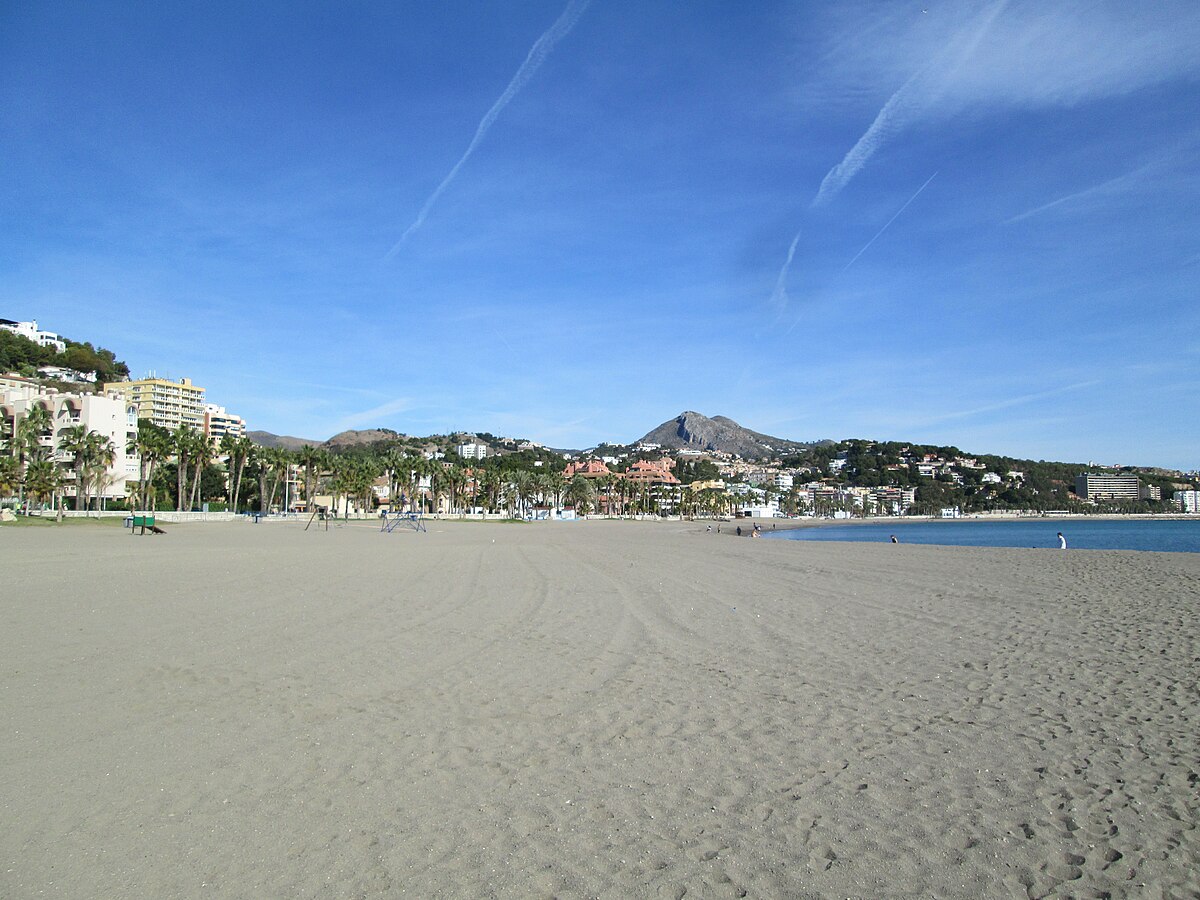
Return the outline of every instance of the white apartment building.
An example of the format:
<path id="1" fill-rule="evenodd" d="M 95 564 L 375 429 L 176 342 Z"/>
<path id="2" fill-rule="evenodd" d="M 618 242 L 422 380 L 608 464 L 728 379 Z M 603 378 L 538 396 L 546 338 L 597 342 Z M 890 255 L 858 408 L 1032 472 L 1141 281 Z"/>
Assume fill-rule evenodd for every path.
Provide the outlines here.
<path id="1" fill-rule="evenodd" d="M 486 458 L 488 449 L 487 445 L 476 443 L 464 443 L 458 445 L 457 450 L 459 456 L 464 459 L 482 459 Z"/>
<path id="2" fill-rule="evenodd" d="M 242 417 L 229 413 L 224 407 L 213 404 L 205 404 L 204 419 L 204 432 L 214 443 L 219 443 L 224 436 L 228 434 L 235 438 L 239 438 L 245 435 L 245 422 Z"/>
<path id="3" fill-rule="evenodd" d="M 1175 491 L 1173 497 L 1174 501 L 1180 505 L 1181 511 L 1188 513 L 1196 513 L 1200 512 L 1200 491 L 1193 489 L 1188 490 Z"/>
<path id="4" fill-rule="evenodd" d="M 5 434 L 15 434 L 18 425 L 34 406 L 44 407 L 51 415 L 51 427 L 39 440 L 62 471 L 65 497 L 74 498 L 76 493 L 74 454 L 60 448 L 71 426 L 82 425 L 108 439 L 114 451 L 113 461 L 90 486 L 89 494 L 102 501 L 127 497 L 127 481 L 138 480 L 140 463 L 136 453 L 137 417 L 136 409 L 117 394 L 65 393 L 43 387 L 28 379 L 0 378 L 0 423 Z"/>
<path id="5" fill-rule="evenodd" d="M 774 474 L 774 487 L 780 490 L 789 490 L 793 487 L 794 481 L 794 475 L 787 473 L 779 472 Z"/>
<path id="6" fill-rule="evenodd" d="M 56 333 L 41 331 L 36 321 L 22 322 L 4 319 L 0 319 L 0 328 L 29 339 L 43 347 L 53 347 L 60 353 L 66 351 L 66 344 Z"/>

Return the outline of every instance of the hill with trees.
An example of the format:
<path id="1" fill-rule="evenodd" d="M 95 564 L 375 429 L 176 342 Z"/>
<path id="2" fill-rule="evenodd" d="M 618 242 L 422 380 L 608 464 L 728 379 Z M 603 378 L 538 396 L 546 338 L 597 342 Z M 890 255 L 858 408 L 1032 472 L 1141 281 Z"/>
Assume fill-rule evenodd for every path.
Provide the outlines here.
<path id="1" fill-rule="evenodd" d="M 81 373 L 96 373 L 97 383 L 129 379 L 129 368 L 123 361 L 117 360 L 113 352 L 102 347 L 98 348 L 87 342 L 80 343 L 64 338 L 66 349 L 60 353 L 53 346 L 43 347 L 28 338 L 0 328 L 0 372 L 13 372 L 24 377 L 36 378 L 40 367 L 53 366 L 74 370 Z"/>

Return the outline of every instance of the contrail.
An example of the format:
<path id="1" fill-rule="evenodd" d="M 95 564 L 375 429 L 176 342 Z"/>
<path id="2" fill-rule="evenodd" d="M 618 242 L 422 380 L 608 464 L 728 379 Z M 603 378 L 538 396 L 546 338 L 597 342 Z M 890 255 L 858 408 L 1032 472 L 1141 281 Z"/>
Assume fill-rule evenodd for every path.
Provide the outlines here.
<path id="1" fill-rule="evenodd" d="M 538 38 L 504 91 L 482 118 L 466 151 L 426 201 L 415 220 L 386 255 L 385 260 L 392 258 L 404 243 L 423 223 L 440 196 L 453 180 L 481 142 L 504 108 L 530 80 L 558 42 L 570 32 L 589 4 L 590 0 L 570 0 L 567 7 L 557 20 Z"/>
<path id="2" fill-rule="evenodd" d="M 969 417 L 1025 404 L 1033 401 L 1083 389 L 1102 383 L 1100 379 L 1077 383 L 1011 398 L 977 408 L 945 414 L 920 423 L 926 425 L 938 424 L 950 420 Z"/>
<path id="3" fill-rule="evenodd" d="M 1094 195 L 1108 193 L 1141 176 L 1159 163 L 1154 161 L 1129 172 L 1088 188 L 1052 201 L 1005 220 L 1002 224 L 1009 225 L 1037 215 L 1061 205 L 1089 197 Z"/>
<path id="4" fill-rule="evenodd" d="M 828 203 L 860 171 L 875 152 L 891 137 L 909 123 L 913 112 L 929 105 L 937 96 L 938 90 L 922 94 L 920 87 L 939 60 L 934 60 L 916 72 L 890 97 L 867 130 L 839 163 L 826 174 L 811 205 L 814 209 Z M 951 71 L 962 66 L 975 50 L 995 19 L 1007 4 L 1008 0 L 1000 0 L 982 19 L 979 26 L 958 54 Z"/>
<path id="5" fill-rule="evenodd" d="M 791 243 L 784 263 L 779 273 L 776 284 L 770 299 L 770 303 L 777 313 L 782 314 L 786 309 L 788 302 L 786 290 L 786 285 L 791 266 L 801 233 L 797 232 Z"/>
<path id="6" fill-rule="evenodd" d="M 855 255 L 846 265 L 841 272 L 845 272 L 887 229 L 923 191 L 939 172 L 935 171 L 917 190 L 908 200 L 887 222 Z"/>

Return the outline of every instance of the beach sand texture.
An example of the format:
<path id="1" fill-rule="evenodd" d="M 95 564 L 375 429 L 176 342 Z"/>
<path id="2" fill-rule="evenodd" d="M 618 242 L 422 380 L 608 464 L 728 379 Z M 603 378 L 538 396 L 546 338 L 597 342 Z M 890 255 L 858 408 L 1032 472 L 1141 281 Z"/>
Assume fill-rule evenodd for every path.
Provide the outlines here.
<path id="1" fill-rule="evenodd" d="M 168 526 L 167 536 L 133 537 L 119 528 L 1 529 L 0 897 L 29 897 L 858 897 L 1195 897 L 1200 895 L 1200 702 L 1200 555 L 783 542 L 706 534 L 703 525 L 603 522 L 516 526 L 433 522 L 429 534 L 381 534 L 369 523 L 306 533 L 296 524 Z"/>

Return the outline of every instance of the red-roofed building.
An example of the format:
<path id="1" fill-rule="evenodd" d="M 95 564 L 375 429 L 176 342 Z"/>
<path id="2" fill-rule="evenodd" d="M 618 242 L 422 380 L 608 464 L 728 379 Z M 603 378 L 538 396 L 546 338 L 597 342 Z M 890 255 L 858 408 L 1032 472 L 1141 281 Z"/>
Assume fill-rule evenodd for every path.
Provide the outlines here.
<path id="1" fill-rule="evenodd" d="M 564 476 L 569 479 L 579 476 L 590 479 L 597 479 L 613 474 L 601 460 L 589 459 L 590 460 L 569 463 L 564 471 Z"/>
<path id="2" fill-rule="evenodd" d="M 624 475 L 627 480 L 637 483 L 664 484 L 680 484 L 679 479 L 671 473 L 666 465 L 660 461 L 640 461 L 632 464 Z"/>

